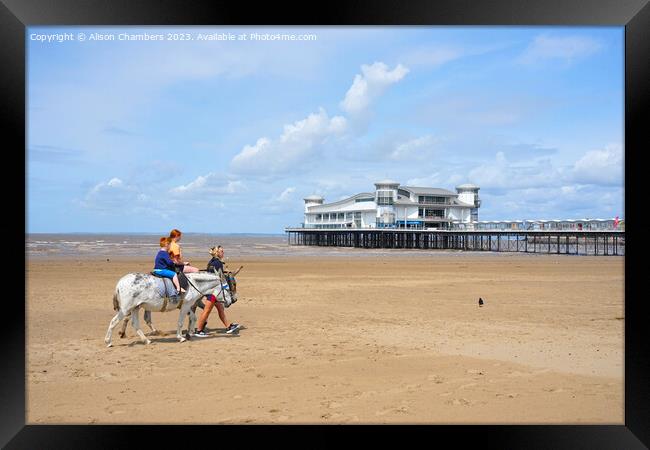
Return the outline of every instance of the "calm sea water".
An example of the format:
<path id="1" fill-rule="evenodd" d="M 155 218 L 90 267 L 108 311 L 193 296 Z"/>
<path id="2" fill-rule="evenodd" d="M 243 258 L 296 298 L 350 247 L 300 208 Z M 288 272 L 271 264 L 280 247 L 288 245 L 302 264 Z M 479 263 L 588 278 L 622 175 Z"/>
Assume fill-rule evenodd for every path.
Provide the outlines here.
<path id="1" fill-rule="evenodd" d="M 342 257 L 372 256 L 381 257 L 397 256 L 416 257 L 430 257 L 436 255 L 508 256 L 512 254 L 485 252 L 466 252 L 446 250 L 365 249 L 337 247 L 289 246 L 286 235 L 217 235 L 185 233 L 180 243 L 182 247 L 184 259 L 199 267 L 210 259 L 209 250 L 213 245 L 223 245 L 227 259 L 233 259 L 249 257 Z M 39 259 L 44 258 L 74 258 L 149 257 L 153 259 L 159 248 L 159 239 L 162 235 L 154 234 L 29 234 L 26 239 L 25 248 L 27 258 Z"/>

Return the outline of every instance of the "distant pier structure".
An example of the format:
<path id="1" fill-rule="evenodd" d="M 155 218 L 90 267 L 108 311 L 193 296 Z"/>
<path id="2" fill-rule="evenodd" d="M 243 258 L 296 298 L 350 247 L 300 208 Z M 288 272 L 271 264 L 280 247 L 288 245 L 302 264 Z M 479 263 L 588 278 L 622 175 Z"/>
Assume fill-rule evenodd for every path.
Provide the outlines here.
<path id="1" fill-rule="evenodd" d="M 375 183 L 375 192 L 362 193 L 328 204 L 324 204 L 324 198 L 314 195 L 305 198 L 304 222 L 297 227 L 286 227 L 289 245 L 298 245 L 393 249 L 423 249 L 539 253 L 577 255 L 606 255 L 621 256 L 625 254 L 624 220 L 615 219 L 478 221 L 478 210 L 482 204 L 478 196 L 479 186 L 468 184 L 458 185 L 455 192 L 439 188 L 403 186 L 391 179 Z"/>
<path id="2" fill-rule="evenodd" d="M 516 231 L 492 230 L 427 230 L 405 229 L 328 229 L 306 228 L 285 228 L 289 245 L 299 245 L 394 249 L 427 249 L 506 252 L 541 253 L 553 254 L 621 256 L 625 255 L 625 231 L 579 231 L 526 230 Z"/>

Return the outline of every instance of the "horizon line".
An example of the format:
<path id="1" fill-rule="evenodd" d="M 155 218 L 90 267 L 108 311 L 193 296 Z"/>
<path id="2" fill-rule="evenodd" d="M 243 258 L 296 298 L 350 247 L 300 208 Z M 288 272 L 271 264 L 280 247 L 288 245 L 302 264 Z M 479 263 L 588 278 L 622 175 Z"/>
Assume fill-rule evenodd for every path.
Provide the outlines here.
<path id="1" fill-rule="evenodd" d="M 25 235 L 36 234 L 120 234 L 143 235 L 168 235 L 167 231 L 163 232 L 151 231 L 138 232 L 122 231 L 30 231 L 26 231 Z M 256 232 L 224 232 L 220 233 L 210 232 L 203 232 L 187 231 L 181 233 L 184 235 L 194 235 L 198 234 L 211 235 L 285 235 L 285 232 L 280 233 Z"/>

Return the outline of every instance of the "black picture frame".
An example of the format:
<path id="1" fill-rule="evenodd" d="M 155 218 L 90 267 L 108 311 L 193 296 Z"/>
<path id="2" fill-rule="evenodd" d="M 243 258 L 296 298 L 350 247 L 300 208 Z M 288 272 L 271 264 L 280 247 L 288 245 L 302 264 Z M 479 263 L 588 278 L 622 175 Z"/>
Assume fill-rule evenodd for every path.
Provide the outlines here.
<path id="1" fill-rule="evenodd" d="M 38 25 L 432 25 L 616 25 L 625 27 L 625 202 L 625 214 L 627 239 L 625 268 L 625 425 L 591 426 L 587 425 L 437 426 L 356 426 L 352 427 L 304 426 L 289 430 L 287 426 L 219 427 L 215 436 L 211 426 L 41 426 L 25 424 L 25 313 L 23 305 L 15 307 L 5 295 L 6 334 L 2 341 L 3 353 L 0 419 L 0 445 L 10 448 L 120 448 L 133 446 L 145 436 L 149 446 L 156 441 L 165 445 L 197 445 L 198 433 L 218 437 L 219 446 L 231 442 L 250 442 L 252 433 L 267 444 L 273 441 L 284 444 L 299 440 L 303 446 L 339 445 L 353 436 L 401 445 L 414 443 L 417 438 L 424 438 L 427 446 L 438 444 L 449 437 L 454 446 L 473 443 L 492 448 L 646 448 L 650 443 L 649 359 L 644 337 L 648 335 L 642 284 L 641 234 L 643 194 L 641 157 L 644 151 L 644 119 L 650 115 L 648 106 L 650 70 L 650 7 L 647 0 L 552 0 L 548 1 L 498 0 L 480 2 L 468 0 L 425 1 L 364 0 L 334 1 L 320 4 L 287 2 L 257 2 L 253 4 L 217 1 L 146 0 L 134 1 L 118 0 L 0 0 L 0 22 L 2 65 L 0 76 L 3 104 L 1 114 L 5 140 L 5 154 L 25 152 L 25 69 L 26 27 Z M 6 215 L 1 228 L 13 260 L 23 261 L 23 272 L 26 276 L 25 247 L 20 251 L 17 239 L 6 239 L 26 230 L 26 216 Z M 16 186 L 25 185 L 25 159 L 18 158 L 9 167 L 10 186 Z M 15 188 L 6 192 L 17 208 L 22 205 L 26 209 L 26 195 L 20 196 Z M 7 276 L 5 290 L 12 282 Z M 182 420 L 182 410 L 174 415 Z"/>

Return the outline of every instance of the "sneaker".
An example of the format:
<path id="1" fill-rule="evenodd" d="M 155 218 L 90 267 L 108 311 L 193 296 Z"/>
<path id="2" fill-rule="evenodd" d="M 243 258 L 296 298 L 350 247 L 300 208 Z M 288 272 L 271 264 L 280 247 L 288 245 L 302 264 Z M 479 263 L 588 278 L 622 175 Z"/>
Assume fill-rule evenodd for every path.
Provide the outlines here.
<path id="1" fill-rule="evenodd" d="M 210 335 L 204 330 L 199 330 L 201 331 L 196 331 L 195 334 L 196 337 L 207 337 Z"/>
<path id="2" fill-rule="evenodd" d="M 240 329 L 241 325 L 240 325 L 236 323 L 231 323 L 231 325 L 226 329 L 226 333 L 229 334 L 230 334 Z"/>

